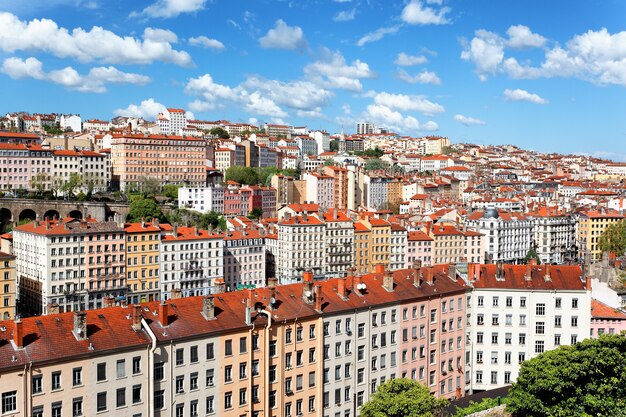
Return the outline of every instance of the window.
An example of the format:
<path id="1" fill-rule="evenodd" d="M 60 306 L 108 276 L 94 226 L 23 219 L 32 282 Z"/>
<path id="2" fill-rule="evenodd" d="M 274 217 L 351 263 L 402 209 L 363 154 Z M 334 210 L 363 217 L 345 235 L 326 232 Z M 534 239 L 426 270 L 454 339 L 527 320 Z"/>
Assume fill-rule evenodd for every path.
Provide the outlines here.
<path id="1" fill-rule="evenodd" d="M 175 391 L 177 394 L 185 392 L 184 391 L 184 376 L 180 375 L 182 376 L 177 376 L 175 382 Z"/>
<path id="2" fill-rule="evenodd" d="M 212 343 L 207 343 L 206 348 L 206 359 L 209 360 L 214 359 L 214 344 Z"/>
<path id="3" fill-rule="evenodd" d="M 176 365 L 183 365 L 184 363 L 184 349 L 182 348 L 178 348 L 180 349 L 176 349 L 175 355 L 176 359 Z"/>
<path id="4" fill-rule="evenodd" d="M 239 391 L 239 405 L 245 405 L 247 402 L 247 389 L 245 388 L 241 388 Z"/>
<path id="5" fill-rule="evenodd" d="M 242 354 L 247 352 L 247 338 L 245 337 L 241 337 L 239 340 L 239 353 Z"/>
<path id="6" fill-rule="evenodd" d="M 491 343 L 494 344 L 498 344 L 498 333 L 492 333 L 492 338 Z"/>
<path id="7" fill-rule="evenodd" d="M 520 300 L 520 307 L 526 307 L 526 297 L 521 297 Z"/>
<path id="8" fill-rule="evenodd" d="M 506 299 L 506 307 L 512 307 L 513 303 L 513 297 L 509 296 L 507 296 Z"/>
<path id="9" fill-rule="evenodd" d="M 155 409 L 162 409 L 164 406 L 164 390 L 159 390 L 154 392 L 154 405 Z"/>
<path id="10" fill-rule="evenodd" d="M 496 351 L 492 351 L 491 354 L 491 364 L 497 364 L 498 362 L 498 352 Z"/>
<path id="11" fill-rule="evenodd" d="M 59 401 L 52 404 L 52 417 L 62 417 L 62 402 Z"/>
<path id="12" fill-rule="evenodd" d="M 497 384 L 497 371 L 492 371 L 491 374 L 491 384 Z"/>
<path id="13" fill-rule="evenodd" d="M 562 304 L 562 299 L 559 297 L 555 299 L 555 307 L 557 308 L 561 308 Z"/>
<path id="14" fill-rule="evenodd" d="M 482 382 L 483 376 L 483 372 L 481 371 L 476 371 L 476 383 L 477 383 L 481 384 Z"/>
<path id="15" fill-rule="evenodd" d="M 141 373 L 141 357 L 134 357 L 133 360 L 132 364 L 133 368 L 132 369 L 133 374 L 137 374 Z"/>
<path id="16" fill-rule="evenodd" d="M 247 364 L 246 362 L 242 362 L 239 366 L 239 378 L 241 379 L 245 379 L 247 376 Z"/>
<path id="17" fill-rule="evenodd" d="M 72 402 L 72 416 L 74 417 L 78 417 L 83 415 L 83 409 L 82 404 L 83 406 L 83 401 L 82 397 L 77 397 L 79 398 L 74 398 Z"/>
<path id="18" fill-rule="evenodd" d="M 315 361 L 315 348 L 310 348 L 309 351 L 309 364 L 314 363 Z M 346 344 L 345 353 L 348 354 L 350 353 L 349 345 L 349 341 L 346 341 Z"/>
<path id="19" fill-rule="evenodd" d="M 494 307 L 498 307 L 499 303 L 499 298 L 498 296 L 494 296 L 493 298 L 492 296 L 492 306 Z"/>
<path id="20" fill-rule="evenodd" d="M 141 402 L 142 401 L 141 397 L 141 393 L 142 385 L 134 385 L 132 388 L 132 400 L 133 404 L 136 404 Z"/>
<path id="21" fill-rule="evenodd" d="M 309 407 L 309 412 L 314 412 L 315 410 L 315 398 L 314 396 L 310 396 L 308 401 Z"/>
<path id="22" fill-rule="evenodd" d="M 32 377 L 32 390 L 33 394 L 37 394 L 42 392 L 42 375 L 36 375 Z"/>
<path id="23" fill-rule="evenodd" d="M 480 307 L 484 306 L 484 297 L 482 296 L 478 296 L 477 299 L 477 305 Z"/>
<path id="24" fill-rule="evenodd" d="M 336 320 L 336 328 L 335 330 L 336 334 L 340 334 L 341 332 L 341 320 Z"/>
<path id="25" fill-rule="evenodd" d="M 518 355 L 518 363 L 521 363 L 525 361 L 525 354 L 524 352 L 520 352 Z"/>
<path id="26" fill-rule="evenodd" d="M 506 371 L 504 374 L 504 383 L 506 384 L 510 384 L 511 382 L 511 373 L 510 371 Z"/>
<path id="27" fill-rule="evenodd" d="M 97 366 L 97 381 L 102 381 L 106 380 L 106 363 L 98 363 Z"/>
<path id="28" fill-rule="evenodd" d="M 556 328 L 560 328 L 561 326 L 561 316 L 555 316 L 555 326 Z"/>
<path id="29" fill-rule="evenodd" d="M 52 390 L 56 390 L 61 389 L 61 372 L 59 371 L 52 373 Z"/>
<path id="30" fill-rule="evenodd" d="M 232 392 L 226 392 L 224 395 L 224 407 L 225 409 L 229 409 L 232 408 Z"/>
<path id="31" fill-rule="evenodd" d="M 360 338 L 364 337 L 365 333 L 365 324 L 363 323 L 359 323 L 357 327 L 357 336 Z"/>
<path id="32" fill-rule="evenodd" d="M 506 333 L 505 336 L 505 344 L 510 345 L 512 342 L 512 333 Z"/>
<path id="33" fill-rule="evenodd" d="M 309 337 L 310 339 L 314 339 L 315 337 L 315 325 L 310 325 L 309 328 Z"/>
<path id="34" fill-rule="evenodd" d="M 226 366 L 225 365 L 224 374 L 224 378 L 225 382 L 232 382 L 232 366 L 230 365 Z"/>
<path id="35" fill-rule="evenodd" d="M 226 340 L 225 343 L 225 355 L 228 356 L 232 355 L 232 340 Z"/>
<path id="36" fill-rule="evenodd" d="M 536 315 L 539 316 L 544 316 L 545 314 L 545 304 L 543 303 L 538 303 L 536 306 Z"/>
<path id="37" fill-rule="evenodd" d="M 571 343 L 572 345 L 577 343 L 577 335 L 572 335 L 571 338 Z"/>
<path id="38" fill-rule="evenodd" d="M 505 358 L 504 360 L 505 364 L 511 364 L 511 352 L 505 352 Z"/>
<path id="39" fill-rule="evenodd" d="M 519 344 L 521 345 L 525 345 L 526 337 L 525 333 L 520 333 L 519 336 Z"/>
<path id="40" fill-rule="evenodd" d="M 125 377 L 125 360 L 118 360 L 116 364 L 116 372 L 117 378 L 121 378 Z"/>
<path id="41" fill-rule="evenodd" d="M 214 398 L 213 396 L 210 396 L 206 397 L 206 412 L 207 414 L 215 412 L 214 411 Z"/>
<path id="42" fill-rule="evenodd" d="M 120 388 L 116 390 L 116 407 L 123 407 L 126 405 L 125 388 Z"/>
<path id="43" fill-rule="evenodd" d="M 207 369 L 206 372 L 206 385 L 207 387 L 215 385 L 214 384 L 214 370 L 212 369 Z"/>
<path id="44" fill-rule="evenodd" d="M 480 333 L 477 333 L 477 338 L 476 343 L 478 344 L 482 344 L 483 342 L 483 340 L 484 336 L 482 332 L 478 332 Z"/>
<path id="45" fill-rule="evenodd" d="M 301 326 L 296 328 L 296 342 L 297 340 L 299 342 L 303 340 L 303 330 Z"/>
<path id="46" fill-rule="evenodd" d="M 526 324 L 526 315 L 520 315 L 520 324 L 521 326 L 525 326 Z"/>
<path id="47" fill-rule="evenodd" d="M 498 326 L 499 324 L 499 315 L 497 314 L 493 314 L 492 317 L 492 325 L 494 326 Z"/>
<path id="48" fill-rule="evenodd" d="M 536 325 L 536 334 L 544 334 L 545 332 L 545 322 L 537 322 Z"/>
<path id="49" fill-rule="evenodd" d="M 194 372 L 190 374 L 190 384 L 189 388 L 190 390 L 194 390 L 198 389 L 198 373 L 196 372 Z"/>
<path id="50" fill-rule="evenodd" d="M 561 336 L 560 334 L 556 334 L 554 338 L 554 342 L 555 346 L 560 346 L 561 344 Z"/>
<path id="51" fill-rule="evenodd" d="M 157 381 L 163 380 L 164 376 L 164 363 L 162 362 L 158 362 L 154 364 L 154 380 Z"/>
<path id="52" fill-rule="evenodd" d="M 97 410 L 98 412 L 107 410 L 107 393 L 105 392 L 101 392 L 97 394 Z M 158 408 L 162 408 L 162 406 Z"/>
<path id="53" fill-rule="evenodd" d="M 285 334 L 285 342 L 288 343 L 292 343 L 292 330 L 291 328 L 287 328 Z"/>
<path id="54" fill-rule="evenodd" d="M 277 345 L 275 340 L 271 340 L 269 344 L 269 354 L 271 357 L 275 357 L 277 354 L 277 348 L 276 350 Z"/>
<path id="55" fill-rule="evenodd" d="M 190 362 L 192 363 L 196 363 L 199 361 L 198 352 L 198 346 L 191 346 L 190 349 Z"/>
<path id="56" fill-rule="evenodd" d="M 538 354 L 543 353 L 544 351 L 544 341 L 536 341 L 535 344 L 535 353 Z"/>
<path id="57" fill-rule="evenodd" d="M 573 298 L 572 300 L 572 304 L 571 304 L 574 309 L 578 308 L 578 300 L 577 298 Z"/>
<path id="58" fill-rule="evenodd" d="M 483 352 L 481 351 L 477 351 L 476 354 L 476 363 L 481 364 L 483 363 Z"/>
<path id="59" fill-rule="evenodd" d="M 578 317 L 576 316 L 572 316 L 571 321 L 571 326 L 573 327 L 577 327 L 578 321 Z"/>
<path id="60" fill-rule="evenodd" d="M 9 391 L 11 392 L 2 393 L 2 412 L 3 414 L 11 412 L 17 411 L 17 391 Z"/>
<path id="61" fill-rule="evenodd" d="M 77 386 L 82 385 L 82 368 L 74 368 L 72 374 L 73 375 L 72 378 L 73 386 Z"/>
<path id="62" fill-rule="evenodd" d="M 484 315 L 482 314 L 477 314 L 477 325 L 484 325 Z"/>

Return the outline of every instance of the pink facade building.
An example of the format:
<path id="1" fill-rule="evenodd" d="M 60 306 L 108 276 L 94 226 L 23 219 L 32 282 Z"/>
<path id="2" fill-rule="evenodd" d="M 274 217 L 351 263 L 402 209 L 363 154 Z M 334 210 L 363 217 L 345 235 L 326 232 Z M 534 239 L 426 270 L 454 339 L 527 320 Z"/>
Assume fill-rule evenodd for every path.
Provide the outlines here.
<path id="1" fill-rule="evenodd" d="M 432 257 L 433 239 L 425 233 L 421 231 L 414 231 L 408 233 L 406 249 L 407 253 L 405 258 L 406 262 L 406 268 L 409 268 L 413 266 L 415 261 L 419 262 L 424 266 L 428 266 L 432 265 Z"/>
<path id="2" fill-rule="evenodd" d="M 622 311 L 609 306 L 595 299 L 592 299 L 591 306 L 591 337 L 596 338 L 604 334 L 619 334 L 626 331 L 626 314 Z"/>

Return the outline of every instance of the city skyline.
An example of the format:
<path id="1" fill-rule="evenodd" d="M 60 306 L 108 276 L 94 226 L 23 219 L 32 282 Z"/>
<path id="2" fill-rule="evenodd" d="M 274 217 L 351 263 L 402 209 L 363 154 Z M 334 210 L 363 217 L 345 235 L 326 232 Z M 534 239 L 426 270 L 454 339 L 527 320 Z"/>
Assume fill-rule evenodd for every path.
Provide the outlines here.
<path id="1" fill-rule="evenodd" d="M 0 106 L 4 112 L 13 111 L 80 113 L 84 119 L 134 115 L 153 119 L 164 106 L 186 108 L 198 119 L 228 119 L 234 122 L 280 122 L 352 133 L 356 122 L 368 120 L 401 133 L 416 136 L 434 134 L 450 137 L 453 142 L 510 143 L 544 152 L 583 153 L 619 160 L 626 159 L 620 113 L 626 76 L 620 64 L 626 57 L 626 35 L 618 21 L 626 6 L 618 2 L 539 3 L 507 4 L 506 9 L 481 1 L 466 5 L 456 1 L 435 0 L 402 2 L 337 1 L 296 3 L 273 1 L 234 4 L 199 0 L 154 0 L 138 2 L 131 7 L 120 1 L 55 0 L 24 5 L 17 1 L 0 1 L 0 77 L 5 94 Z"/>

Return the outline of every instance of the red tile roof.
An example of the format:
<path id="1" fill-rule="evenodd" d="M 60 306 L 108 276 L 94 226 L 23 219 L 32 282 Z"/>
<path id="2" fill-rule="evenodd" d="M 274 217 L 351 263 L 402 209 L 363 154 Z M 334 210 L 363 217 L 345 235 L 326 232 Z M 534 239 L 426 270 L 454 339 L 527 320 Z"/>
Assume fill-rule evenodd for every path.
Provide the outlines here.
<path id="1" fill-rule="evenodd" d="M 473 284 L 475 288 L 544 290 L 585 290 L 585 282 L 581 280 L 581 268 L 577 265 L 522 265 L 504 264 L 503 267 L 504 272 L 503 279 L 499 280 L 496 276 L 497 264 L 486 264 L 482 265 L 470 264 L 468 274 L 469 280 L 474 279 L 473 269 L 477 278 Z M 546 279 L 546 271 L 548 267 L 550 270 L 550 278 Z M 524 276 L 530 271 L 531 279 L 527 280 Z"/>
<path id="2" fill-rule="evenodd" d="M 595 299 L 592 299 L 591 304 L 591 314 L 592 318 L 601 318 L 622 320 L 626 320 L 626 313 L 620 310 L 611 307 Z"/>

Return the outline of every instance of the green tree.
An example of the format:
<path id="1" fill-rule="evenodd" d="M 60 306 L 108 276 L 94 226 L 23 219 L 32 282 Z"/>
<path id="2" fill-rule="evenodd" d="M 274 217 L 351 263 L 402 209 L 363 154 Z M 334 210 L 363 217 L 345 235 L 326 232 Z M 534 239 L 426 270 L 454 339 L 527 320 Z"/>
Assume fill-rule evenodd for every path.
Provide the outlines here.
<path id="1" fill-rule="evenodd" d="M 207 230 L 210 226 L 214 229 L 221 228 L 219 229 L 226 230 L 227 228 L 226 221 L 223 215 L 215 211 L 211 211 L 203 214 L 200 220 L 199 228 L 200 227 Z"/>
<path id="2" fill-rule="evenodd" d="M 43 172 L 41 172 L 36 174 L 36 175 L 32 177 L 30 182 L 31 188 L 35 189 L 37 194 L 41 195 L 45 189 L 46 184 L 50 181 L 50 176 Z"/>
<path id="3" fill-rule="evenodd" d="M 541 264 L 541 260 L 538 255 L 535 248 L 531 247 L 527 253 L 527 254 L 524 259 L 525 262 L 527 263 L 532 259 L 536 260 L 537 264 Z"/>
<path id="4" fill-rule="evenodd" d="M 274 175 L 280 172 L 280 171 L 277 167 L 273 166 L 269 167 L 259 168 L 257 172 L 258 172 L 257 177 L 258 175 L 258 183 L 262 185 L 267 186 L 270 184 L 271 178 Z"/>
<path id="5" fill-rule="evenodd" d="M 161 220 L 166 220 L 157 202 L 152 198 L 139 198 L 132 201 L 129 206 L 129 212 L 127 220 L 131 222 L 138 222 L 143 218 L 147 220 L 154 218 L 158 218 Z"/>
<path id="6" fill-rule="evenodd" d="M 210 130 L 210 134 L 217 137 L 222 139 L 226 139 L 230 138 L 229 133 L 224 129 L 220 127 L 215 127 Z"/>
<path id="7" fill-rule="evenodd" d="M 330 158 L 326 160 L 325 159 L 324 166 L 335 166 L 335 162 L 334 159 Z"/>
<path id="8" fill-rule="evenodd" d="M 330 143 L 330 151 L 333 152 L 338 152 L 339 150 L 339 141 L 337 140 L 331 140 Z"/>
<path id="9" fill-rule="evenodd" d="M 444 399 L 435 399 L 431 394 L 428 388 L 413 380 L 404 378 L 400 379 L 392 379 L 379 386 L 378 390 L 374 393 L 369 401 L 362 406 L 360 413 L 361 417 L 433 417 L 441 415 L 443 409 L 449 402 Z"/>
<path id="10" fill-rule="evenodd" d="M 140 181 L 140 189 L 144 197 L 156 196 L 160 192 L 161 188 L 160 181 L 158 178 L 152 177 L 143 176 Z"/>
<path id="11" fill-rule="evenodd" d="M 263 210 L 259 208 L 255 208 L 248 214 L 248 218 L 257 220 L 260 219 L 263 213 Z"/>
<path id="12" fill-rule="evenodd" d="M 454 417 L 465 417 L 481 411 L 487 410 L 499 406 L 507 401 L 498 396 L 497 398 L 485 398 L 479 402 L 471 401 L 467 407 L 456 407 Z"/>
<path id="13" fill-rule="evenodd" d="M 442 147 L 442 154 L 449 155 L 453 153 L 454 152 L 454 148 L 451 146 L 446 146 Z"/>
<path id="14" fill-rule="evenodd" d="M 180 187 L 179 185 L 173 184 L 167 184 L 162 187 L 162 194 L 167 197 L 173 200 L 177 200 L 178 198 L 178 191 Z"/>
<path id="15" fill-rule="evenodd" d="M 368 171 L 377 170 L 387 169 L 389 168 L 389 164 L 379 159 L 369 159 L 365 164 L 364 169 Z"/>
<path id="16" fill-rule="evenodd" d="M 507 408 L 515 417 L 582 416 L 626 416 L 626 338 L 621 335 L 605 335 L 597 339 L 587 339 L 579 343 L 546 352 L 522 364 L 519 375 L 509 394 Z"/>
<path id="17" fill-rule="evenodd" d="M 241 184 L 255 185 L 259 183 L 259 174 L 257 169 L 251 167 L 235 166 L 231 166 L 226 170 L 225 177 L 225 181 L 234 181 Z"/>
<path id="18" fill-rule="evenodd" d="M 46 133 L 50 135 L 59 135 L 63 133 L 64 133 L 62 129 L 59 128 L 61 127 L 55 126 L 43 125 L 43 128 Z"/>
<path id="19" fill-rule="evenodd" d="M 61 189 L 66 197 L 73 198 L 75 195 L 75 190 L 82 185 L 83 181 L 81 175 L 77 173 L 70 173 L 68 180 L 64 182 Z"/>
<path id="20" fill-rule="evenodd" d="M 604 252 L 612 252 L 619 256 L 623 255 L 626 250 L 626 220 L 621 220 L 608 226 L 599 238 L 598 241 L 598 248 Z"/>

